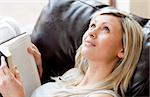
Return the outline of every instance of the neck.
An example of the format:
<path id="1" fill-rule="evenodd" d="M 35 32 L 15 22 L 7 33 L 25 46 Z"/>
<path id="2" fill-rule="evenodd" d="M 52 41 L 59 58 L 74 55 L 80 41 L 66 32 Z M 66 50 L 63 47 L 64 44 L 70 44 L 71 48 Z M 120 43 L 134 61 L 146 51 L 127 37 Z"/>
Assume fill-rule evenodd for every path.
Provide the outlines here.
<path id="1" fill-rule="evenodd" d="M 99 83 L 103 81 L 112 71 L 113 67 L 113 63 L 111 64 L 97 63 L 99 64 L 91 62 L 90 61 L 90 66 L 89 66 L 87 71 L 83 79 L 79 85 L 80 86 L 84 87 L 85 85 L 85 87 L 88 86 L 92 86 L 96 84 L 97 83 Z"/>

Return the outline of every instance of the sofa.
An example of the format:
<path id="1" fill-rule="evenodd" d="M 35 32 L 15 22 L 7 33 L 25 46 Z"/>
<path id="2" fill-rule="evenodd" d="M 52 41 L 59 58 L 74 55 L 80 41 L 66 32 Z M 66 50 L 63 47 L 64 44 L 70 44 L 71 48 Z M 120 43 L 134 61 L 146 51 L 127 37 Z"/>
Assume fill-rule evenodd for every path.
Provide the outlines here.
<path id="1" fill-rule="evenodd" d="M 111 6 L 104 4 L 97 0 L 50 0 L 48 4 L 43 8 L 34 28 L 32 35 L 31 34 L 32 41 L 38 48 L 41 53 L 43 62 L 43 75 L 41 80 L 43 84 L 50 81 L 55 81 L 50 78 L 52 77 L 59 76 L 61 75 L 69 69 L 73 67 L 74 67 L 75 61 L 75 57 L 76 51 L 80 44 L 81 44 L 81 40 L 82 36 L 86 30 L 87 30 L 91 15 L 96 11 L 102 8 Z M 143 18 L 133 14 L 131 14 L 136 21 L 143 27 L 144 39 L 142 53 L 131 81 L 131 83 L 128 88 L 128 90 L 125 95 L 128 97 L 136 97 L 140 96 L 149 97 L 149 60 L 150 38 L 150 19 Z"/>

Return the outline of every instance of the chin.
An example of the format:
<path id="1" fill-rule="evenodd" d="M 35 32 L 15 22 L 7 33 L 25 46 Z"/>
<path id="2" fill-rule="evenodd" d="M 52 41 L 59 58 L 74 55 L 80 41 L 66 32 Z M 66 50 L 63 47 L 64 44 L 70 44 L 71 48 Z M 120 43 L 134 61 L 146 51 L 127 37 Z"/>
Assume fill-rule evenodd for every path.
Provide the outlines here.
<path id="1" fill-rule="evenodd" d="M 87 48 L 83 47 L 81 51 L 82 56 L 86 59 L 91 59 L 94 53 L 93 50 L 91 50 Z"/>

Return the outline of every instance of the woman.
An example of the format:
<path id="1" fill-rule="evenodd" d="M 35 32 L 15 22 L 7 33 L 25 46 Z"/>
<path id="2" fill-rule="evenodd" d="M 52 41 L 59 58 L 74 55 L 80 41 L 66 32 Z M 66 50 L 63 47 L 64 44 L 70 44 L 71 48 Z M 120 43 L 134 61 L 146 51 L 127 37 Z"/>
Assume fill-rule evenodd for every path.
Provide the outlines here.
<path id="1" fill-rule="evenodd" d="M 61 76 L 56 78 L 56 82 L 51 82 L 44 85 L 35 90 L 32 97 L 116 97 L 120 96 L 123 97 L 125 92 L 126 92 L 131 78 L 134 71 L 140 55 L 142 47 L 143 36 L 142 34 L 140 25 L 131 17 L 117 10 L 113 9 L 103 9 L 97 12 L 93 15 L 88 29 L 85 33 L 83 37 L 82 43 L 77 51 L 76 58 L 76 63 L 75 68 L 71 69 Z M 0 70 L 0 83 L 5 83 L 0 85 L 0 91 L 4 97 L 25 97 L 25 93 L 20 80 L 19 75 L 16 69 L 13 70 L 14 72 L 9 71 L 3 58 L 2 59 Z M 29 49 L 29 52 L 35 57 L 37 64 L 41 64 L 41 58 L 39 53 L 35 46 Z"/>

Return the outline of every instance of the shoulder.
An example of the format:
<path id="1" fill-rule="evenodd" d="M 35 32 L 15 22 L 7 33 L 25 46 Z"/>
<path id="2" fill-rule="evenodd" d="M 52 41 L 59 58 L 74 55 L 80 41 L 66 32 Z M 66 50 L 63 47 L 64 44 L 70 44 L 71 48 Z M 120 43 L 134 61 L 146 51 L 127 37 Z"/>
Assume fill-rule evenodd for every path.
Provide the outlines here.
<path id="1" fill-rule="evenodd" d="M 89 96 L 90 97 L 115 97 L 109 94 L 94 94 Z"/>

